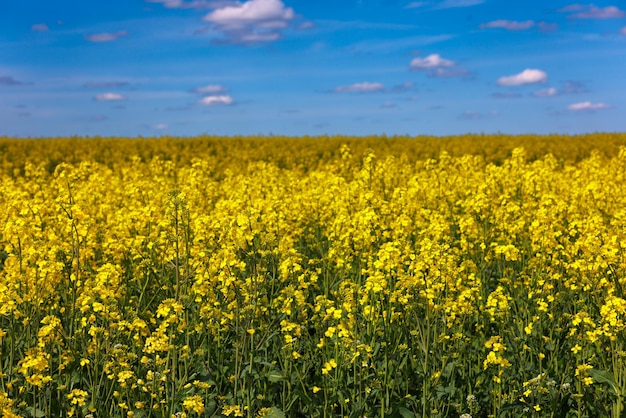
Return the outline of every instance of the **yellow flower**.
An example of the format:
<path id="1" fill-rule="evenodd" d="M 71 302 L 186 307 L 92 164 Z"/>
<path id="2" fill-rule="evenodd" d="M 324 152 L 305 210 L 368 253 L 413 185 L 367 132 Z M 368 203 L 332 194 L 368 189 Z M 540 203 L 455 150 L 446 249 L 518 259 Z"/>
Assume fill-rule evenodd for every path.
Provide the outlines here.
<path id="1" fill-rule="evenodd" d="M 201 396 L 197 395 L 192 396 L 188 397 L 183 401 L 183 406 L 186 410 L 190 410 L 194 412 L 199 415 L 200 415 L 204 412 L 205 408 L 204 402 Z"/>
<path id="2" fill-rule="evenodd" d="M 227 405 L 222 408 L 222 414 L 228 416 L 232 415 L 236 417 L 243 417 L 244 415 L 241 406 L 237 405 Z"/>
<path id="3" fill-rule="evenodd" d="M 531 321 L 524 329 L 525 333 L 529 335 L 532 333 L 533 328 L 533 324 Z"/>
<path id="4" fill-rule="evenodd" d="M 579 376 L 582 374 L 586 374 L 587 370 L 589 370 L 593 368 L 591 365 L 586 364 L 582 364 L 576 367 L 575 376 Z"/>
<path id="5" fill-rule="evenodd" d="M 327 375 L 331 370 L 337 367 L 337 364 L 335 360 L 334 359 L 330 359 L 327 363 L 326 361 L 322 369 L 322 373 L 323 375 Z"/>
<path id="6" fill-rule="evenodd" d="M 86 397 L 88 396 L 88 392 L 78 389 L 73 389 L 67 396 L 68 399 L 72 405 L 76 405 L 80 407 L 84 406 L 86 402 Z"/>

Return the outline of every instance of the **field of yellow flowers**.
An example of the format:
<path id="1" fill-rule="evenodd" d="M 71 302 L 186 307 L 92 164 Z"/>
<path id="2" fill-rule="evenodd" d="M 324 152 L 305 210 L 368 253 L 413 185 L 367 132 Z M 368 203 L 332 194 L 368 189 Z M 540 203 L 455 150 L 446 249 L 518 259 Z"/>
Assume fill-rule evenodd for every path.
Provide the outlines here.
<path id="1" fill-rule="evenodd" d="M 470 136 L 443 138 L 212 138 L 0 140 L 0 414 L 4 417 L 422 417 L 623 417 L 626 413 L 626 134 L 597 134 L 582 136 Z"/>

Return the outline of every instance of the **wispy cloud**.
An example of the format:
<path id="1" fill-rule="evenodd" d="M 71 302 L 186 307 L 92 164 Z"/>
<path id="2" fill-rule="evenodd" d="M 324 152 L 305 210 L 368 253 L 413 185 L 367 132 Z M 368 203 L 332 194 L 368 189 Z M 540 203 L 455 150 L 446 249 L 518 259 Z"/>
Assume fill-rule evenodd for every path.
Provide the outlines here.
<path id="1" fill-rule="evenodd" d="M 443 68 L 438 68 L 433 71 L 429 72 L 429 77 L 442 78 L 464 77 L 472 75 L 466 69 L 460 68 L 447 69 Z"/>
<path id="2" fill-rule="evenodd" d="M 537 24 L 537 27 L 540 31 L 548 33 L 557 31 L 559 29 L 559 25 L 555 23 L 551 22 L 548 22 L 542 21 Z"/>
<path id="3" fill-rule="evenodd" d="M 45 24 L 41 23 L 37 24 L 33 24 L 31 27 L 31 31 L 36 32 L 45 32 L 49 31 L 49 27 Z"/>
<path id="4" fill-rule="evenodd" d="M 108 92 L 106 93 L 99 94 L 94 97 L 94 100 L 102 102 L 113 101 L 120 101 L 125 99 L 126 98 L 122 95 L 117 93 Z"/>
<path id="5" fill-rule="evenodd" d="M 522 97 L 521 94 L 512 92 L 497 92 L 492 94 L 492 98 L 493 97 L 497 99 L 513 99 Z"/>
<path id="6" fill-rule="evenodd" d="M 103 81 L 99 82 L 87 82 L 83 84 L 83 87 L 88 88 L 116 88 L 128 86 L 129 84 L 128 82 L 120 81 Z"/>
<path id="7" fill-rule="evenodd" d="M 577 3 L 576 4 L 572 4 L 561 8 L 556 10 L 557 12 L 562 13 L 570 13 L 583 11 L 587 6 Z"/>
<path id="8" fill-rule="evenodd" d="M 347 47 L 346 50 L 350 52 L 361 53 L 374 53 L 378 52 L 387 53 L 400 50 L 439 43 L 453 38 L 454 35 L 444 34 L 429 36 L 423 35 L 392 39 L 360 41 Z"/>
<path id="9" fill-rule="evenodd" d="M 318 30 L 323 31 L 336 32 L 334 31 L 346 30 L 350 31 L 355 30 L 413 30 L 418 28 L 418 26 L 414 24 L 381 22 L 368 21 L 364 20 L 333 20 L 326 19 L 322 20 L 316 20 L 314 25 Z M 304 22 L 303 25 L 308 22 Z"/>
<path id="10" fill-rule="evenodd" d="M 405 9 L 412 9 L 423 8 L 429 10 L 436 10 L 458 8 L 468 7 L 475 6 L 481 4 L 485 2 L 485 0 L 448 0 L 438 1 L 432 0 L 430 1 L 417 1 L 411 2 L 404 6 Z"/>
<path id="11" fill-rule="evenodd" d="M 499 28 L 514 31 L 526 30 L 532 28 L 536 23 L 532 20 L 521 21 L 501 20 L 495 20 L 480 25 L 479 27 L 483 29 L 488 28 Z"/>
<path id="12" fill-rule="evenodd" d="M 607 109 L 611 107 L 610 105 L 601 102 L 593 103 L 589 101 L 584 102 L 576 103 L 569 105 L 567 109 L 571 111 L 592 111 L 596 110 Z"/>
<path id="13" fill-rule="evenodd" d="M 296 29 L 301 30 L 306 30 L 315 28 L 316 26 L 313 22 L 309 21 L 307 21 L 300 24 L 296 27 Z"/>
<path id="14" fill-rule="evenodd" d="M 224 34 L 225 38 L 222 42 L 247 44 L 269 42 L 280 39 L 282 29 L 286 28 L 296 16 L 293 9 L 285 6 L 281 0 L 250 0 L 243 3 L 238 3 L 216 8 L 202 19 Z"/>
<path id="15" fill-rule="evenodd" d="M 418 8 L 428 5 L 428 3 L 424 1 L 416 1 L 408 4 L 403 8 L 407 9 Z"/>
<path id="16" fill-rule="evenodd" d="M 415 82 L 406 82 L 399 84 L 392 87 L 391 90 L 393 93 L 397 93 L 404 92 L 410 90 L 415 86 Z"/>
<path id="17" fill-rule="evenodd" d="M 471 111 L 466 111 L 459 115 L 459 119 L 464 120 L 478 120 L 483 118 L 483 114 L 479 112 Z"/>
<path id="18" fill-rule="evenodd" d="M 501 86 L 517 86 L 529 84 L 544 83 L 547 81 L 547 73 L 541 70 L 535 69 L 526 69 L 518 74 L 507 76 L 500 77 L 497 81 L 497 84 Z"/>
<path id="19" fill-rule="evenodd" d="M 486 113 L 474 111 L 466 111 L 459 115 L 459 119 L 464 120 L 479 120 L 481 119 L 497 117 L 499 113 L 496 111 L 491 111 Z"/>
<path id="20" fill-rule="evenodd" d="M 583 83 L 575 81 L 568 81 L 563 83 L 561 88 L 550 87 L 533 92 L 532 96 L 539 97 L 552 97 L 564 95 L 586 93 L 587 91 Z"/>
<path id="21" fill-rule="evenodd" d="M 626 27 L 624 27 L 620 30 L 620 34 L 626 36 Z"/>
<path id="22" fill-rule="evenodd" d="M 156 125 L 153 127 L 157 130 L 164 130 L 168 129 L 168 125 L 163 123 L 160 123 Z"/>
<path id="23" fill-rule="evenodd" d="M 202 87 L 198 87 L 193 89 L 193 92 L 199 94 L 213 95 L 217 95 L 226 93 L 230 90 L 229 89 L 221 85 L 213 84 L 209 85 L 203 86 Z"/>
<path id="24" fill-rule="evenodd" d="M 204 106 L 226 106 L 234 104 L 234 99 L 228 95 L 210 95 L 203 98 L 197 103 Z"/>
<path id="25" fill-rule="evenodd" d="M 576 81 L 567 81 L 563 83 L 563 86 L 560 91 L 564 94 L 576 94 L 587 93 L 588 91 L 587 87 L 582 82 Z"/>
<path id="26" fill-rule="evenodd" d="M 355 83 L 350 85 L 339 86 L 330 91 L 336 93 L 366 93 L 381 92 L 385 90 L 385 86 L 381 83 L 373 82 L 375 83 L 367 82 L 363 82 L 359 83 Z"/>
<path id="27" fill-rule="evenodd" d="M 557 10 L 557 12 L 566 13 L 572 13 L 567 17 L 577 19 L 604 19 L 623 18 L 626 14 L 626 13 L 615 6 L 599 7 L 593 4 L 586 5 L 578 4 L 573 4 Z"/>
<path id="28" fill-rule="evenodd" d="M 534 92 L 532 96 L 539 97 L 551 97 L 555 96 L 559 93 L 557 89 L 553 87 L 549 87 L 551 88 L 542 89 Z"/>
<path id="29" fill-rule="evenodd" d="M 117 32 L 111 33 L 102 33 L 87 35 L 85 35 L 85 39 L 91 42 L 101 43 L 114 41 L 120 38 L 128 35 L 128 31 L 122 30 Z"/>
<path id="30" fill-rule="evenodd" d="M 28 84 L 18 80 L 11 76 L 0 76 L 0 86 L 15 86 Z"/>
<path id="31" fill-rule="evenodd" d="M 182 0 L 145 0 L 149 3 L 161 3 L 164 7 L 172 9 L 210 9 L 229 6 L 236 5 L 239 3 L 236 1 L 219 1 L 197 0 L 188 1 Z"/>
<path id="32" fill-rule="evenodd" d="M 479 5 L 485 2 L 485 0 L 445 0 L 440 2 L 433 8 L 440 9 L 445 9 L 456 8 L 469 7 Z"/>

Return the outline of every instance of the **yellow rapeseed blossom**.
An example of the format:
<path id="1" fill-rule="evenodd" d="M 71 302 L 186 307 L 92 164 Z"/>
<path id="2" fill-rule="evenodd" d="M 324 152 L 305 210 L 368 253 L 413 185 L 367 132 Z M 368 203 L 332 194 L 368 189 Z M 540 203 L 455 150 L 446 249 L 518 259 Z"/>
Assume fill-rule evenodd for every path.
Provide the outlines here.
<path id="1" fill-rule="evenodd" d="M 67 393 L 67 398 L 70 402 L 70 404 L 75 405 L 79 407 L 83 407 L 85 404 L 87 400 L 88 392 L 78 389 L 73 389 L 68 395 Z"/>
<path id="2" fill-rule="evenodd" d="M 626 260 L 626 135 L 601 133 L 579 137 L 472 135 L 444 138 L 318 137 L 91 139 L 0 140 L 0 411 L 3 416 L 36 415 L 73 416 L 105 413 L 112 416 L 221 414 L 227 416 L 280 415 L 278 406 L 308 414 L 376 416 L 383 408 L 399 406 L 435 417 L 454 406 L 462 416 L 502 415 L 501 407 L 523 397 L 527 413 L 550 415 L 560 399 L 570 399 L 579 414 L 594 415 L 593 403 L 622 416 L 624 411 L 608 385 L 592 381 L 607 370 L 618 383 L 626 380 L 623 364 L 626 351 Z M 590 404 L 575 403 L 580 394 Z"/>
<path id="3" fill-rule="evenodd" d="M 205 408 L 203 398 L 198 395 L 194 395 L 186 398 L 183 402 L 183 406 L 186 410 L 195 412 L 196 414 L 200 415 L 203 413 Z"/>

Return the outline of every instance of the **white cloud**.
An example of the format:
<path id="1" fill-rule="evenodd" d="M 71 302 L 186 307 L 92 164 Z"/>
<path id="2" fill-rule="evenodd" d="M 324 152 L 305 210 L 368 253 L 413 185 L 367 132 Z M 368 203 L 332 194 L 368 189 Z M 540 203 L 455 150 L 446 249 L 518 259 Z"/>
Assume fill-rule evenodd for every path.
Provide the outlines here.
<path id="1" fill-rule="evenodd" d="M 217 8 L 205 16 L 203 20 L 213 25 L 225 34 L 227 42 L 238 43 L 254 43 L 274 41 L 280 38 L 280 29 L 286 28 L 295 17 L 294 10 L 285 6 L 281 0 L 250 0 L 243 3 L 232 4 Z"/>
<path id="2" fill-rule="evenodd" d="M 410 68 L 414 70 L 429 70 L 445 67 L 453 67 L 456 62 L 442 58 L 439 54 L 432 54 L 424 58 L 414 58 L 410 63 Z"/>
<path id="3" fill-rule="evenodd" d="M 620 34 L 626 36 L 626 27 L 624 27 L 620 30 Z"/>
<path id="4" fill-rule="evenodd" d="M 626 14 L 626 13 L 615 6 L 599 7 L 593 4 L 587 5 L 573 4 L 557 10 L 558 12 L 569 13 L 573 13 L 568 17 L 579 19 L 602 19 L 623 18 Z"/>
<path id="5" fill-rule="evenodd" d="M 385 88 L 383 84 L 379 83 L 361 82 L 363 83 L 355 83 L 351 85 L 337 87 L 331 91 L 333 92 L 338 93 L 363 93 L 380 92 L 384 90 Z"/>
<path id="6" fill-rule="evenodd" d="M 113 33 L 103 33 L 88 35 L 85 36 L 85 39 L 91 42 L 98 42 L 100 43 L 105 42 L 109 42 L 114 41 L 120 38 L 128 35 L 128 32 L 123 30 L 124 31 L 120 31 Z"/>
<path id="7" fill-rule="evenodd" d="M 500 77 L 497 82 L 498 85 L 503 86 L 517 86 L 529 84 L 543 83 L 547 81 L 547 73 L 541 70 L 535 69 L 525 69 L 524 71 L 516 75 Z"/>
<path id="8" fill-rule="evenodd" d="M 33 24 L 31 27 L 31 31 L 36 32 L 45 32 L 49 31 L 49 27 L 45 24 Z"/>
<path id="9" fill-rule="evenodd" d="M 593 103 L 589 101 L 584 101 L 586 102 L 582 102 L 569 105 L 567 109 L 573 111 L 590 111 L 610 108 L 610 106 L 604 103 L 599 102 L 597 103 Z"/>
<path id="10" fill-rule="evenodd" d="M 533 93 L 534 96 L 539 97 L 552 97 L 557 95 L 558 93 L 557 89 L 553 87 L 552 87 L 544 89 L 540 90 L 539 90 Z"/>
<path id="11" fill-rule="evenodd" d="M 221 85 L 212 84 L 214 85 L 209 85 L 201 87 L 196 88 L 192 91 L 195 93 L 211 95 L 217 95 L 225 93 L 229 91 L 229 89 Z"/>
<path id="12" fill-rule="evenodd" d="M 97 101 L 118 101 L 123 100 L 126 98 L 120 94 L 108 92 L 106 93 L 98 94 L 93 98 Z"/>
<path id="13" fill-rule="evenodd" d="M 480 28 L 500 28 L 510 30 L 526 30 L 532 28 L 536 23 L 532 20 L 521 21 L 499 20 L 494 20 L 496 21 L 491 21 L 480 25 Z"/>
<path id="14" fill-rule="evenodd" d="M 199 104 L 206 106 L 212 106 L 231 105 L 235 102 L 232 97 L 228 95 L 209 95 L 211 96 L 206 96 L 199 101 Z"/>
<path id="15" fill-rule="evenodd" d="M 163 123 L 161 123 L 154 126 L 154 128 L 158 130 L 164 130 L 168 128 L 168 125 Z"/>

